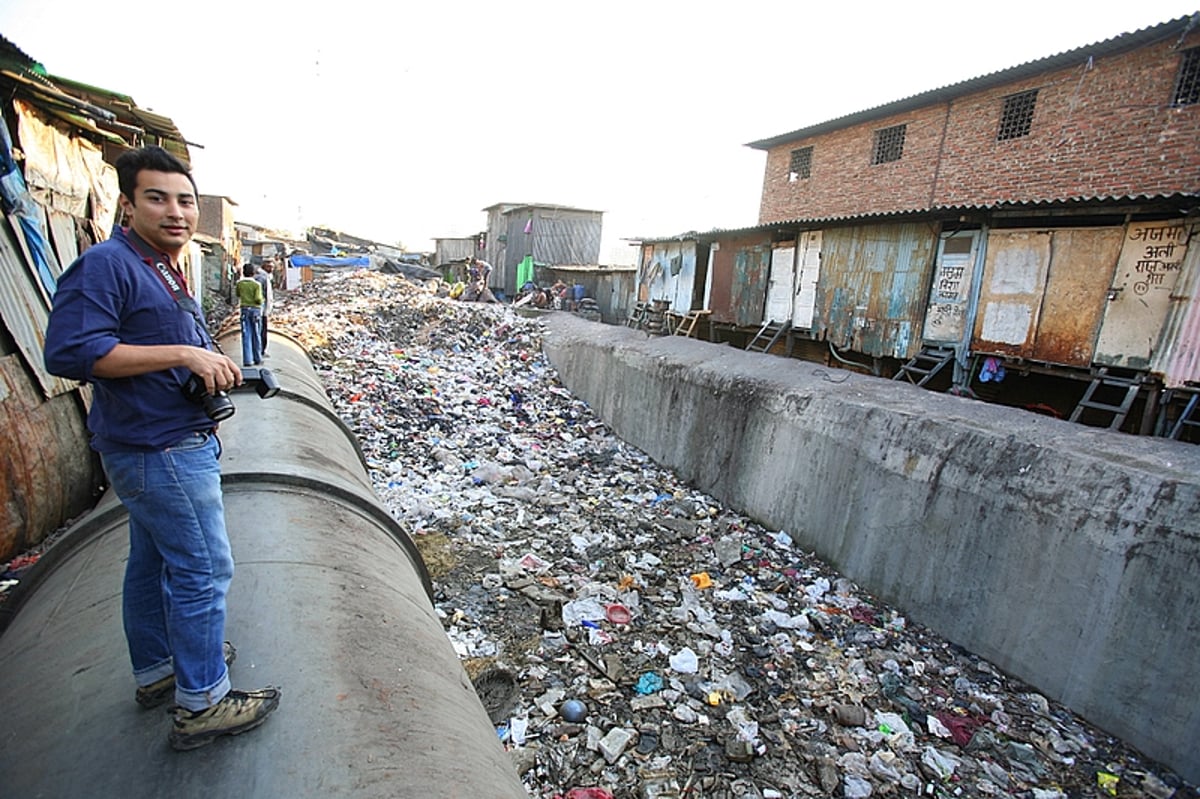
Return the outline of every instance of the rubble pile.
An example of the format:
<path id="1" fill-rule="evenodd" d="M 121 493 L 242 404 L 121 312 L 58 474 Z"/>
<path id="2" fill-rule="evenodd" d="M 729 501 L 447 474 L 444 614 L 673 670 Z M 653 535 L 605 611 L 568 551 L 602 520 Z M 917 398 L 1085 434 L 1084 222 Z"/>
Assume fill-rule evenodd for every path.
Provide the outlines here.
<path id="1" fill-rule="evenodd" d="M 271 320 L 309 346 L 337 411 L 360 437 L 378 494 L 392 513 L 410 527 L 434 575 L 437 609 L 532 797 L 575 799 L 681 797 L 917 796 L 1144 797 L 1197 796 L 1195 789 L 1033 690 L 884 605 L 796 545 L 786 532 L 767 530 L 680 481 L 615 436 L 560 384 L 540 352 L 541 326 L 501 306 L 456 303 L 395 277 L 359 272 L 328 277 L 288 296 Z"/>

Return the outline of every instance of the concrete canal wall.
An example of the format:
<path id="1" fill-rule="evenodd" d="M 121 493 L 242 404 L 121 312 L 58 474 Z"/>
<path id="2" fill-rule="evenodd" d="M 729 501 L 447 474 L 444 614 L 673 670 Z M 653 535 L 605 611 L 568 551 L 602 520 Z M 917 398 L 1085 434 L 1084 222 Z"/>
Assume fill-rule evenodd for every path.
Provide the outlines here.
<path id="1" fill-rule="evenodd" d="M 564 314 L 548 316 L 544 350 L 565 384 L 622 437 L 696 486 L 774 529 L 783 529 L 858 584 L 919 622 L 979 655 L 1194 782 L 1200 781 L 1200 696 L 1195 686 L 1200 653 L 1200 446 L 1110 432 L 822 366 L 679 337 L 649 338 L 641 331 L 595 324 Z"/>

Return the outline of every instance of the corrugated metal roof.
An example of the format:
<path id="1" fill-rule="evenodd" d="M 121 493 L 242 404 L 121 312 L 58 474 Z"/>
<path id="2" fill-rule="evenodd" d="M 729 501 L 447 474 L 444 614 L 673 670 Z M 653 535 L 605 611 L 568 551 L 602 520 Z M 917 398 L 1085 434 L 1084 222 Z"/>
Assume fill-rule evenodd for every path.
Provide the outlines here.
<path id="1" fill-rule="evenodd" d="M 45 75 L 43 66 L 21 50 L 19 47 L 2 35 L 0 35 L 0 65 L 18 67 L 23 71 Z"/>
<path id="2" fill-rule="evenodd" d="M 602 211 L 549 203 L 497 203 L 480 210 L 487 211 L 491 211 L 497 208 L 501 208 L 503 213 L 507 214 L 513 211 L 527 208 L 568 211 L 590 213 L 605 213 Z"/>
<path id="3" fill-rule="evenodd" d="M 1179 36 L 1200 25 L 1200 11 L 1188 17 L 1183 17 L 1044 58 L 932 90 L 783 134 L 748 143 L 748 147 L 765 150 L 790 142 L 803 139 L 934 104 L 946 102 L 970 94 L 1049 71 L 1076 65 L 1081 58 L 1093 58 L 1114 55 L 1169 38 Z"/>
<path id="4" fill-rule="evenodd" d="M 70 92 L 87 98 L 90 102 L 114 115 L 116 119 L 135 126 L 162 140 L 164 148 L 190 164 L 190 155 L 186 146 L 201 146 L 187 141 L 170 118 L 139 107 L 131 96 L 55 75 L 49 77 L 57 85 Z"/>
<path id="5" fill-rule="evenodd" d="M 114 136 L 109 131 L 117 131 L 116 141 L 128 144 L 130 138 L 145 135 L 155 140 L 186 163 L 190 163 L 189 144 L 170 118 L 139 108 L 129 96 L 57 76 L 46 75 L 40 64 L 12 63 L 24 54 L 0 37 L 0 80 L 13 86 L 38 107 L 79 128 L 114 141 Z"/>
<path id="6" fill-rule="evenodd" d="M 1200 207 L 1200 192 L 1195 193 L 1147 194 L 1115 196 L 1080 196 L 1051 200 L 1016 201 L 991 204 L 942 205 L 884 213 L 872 212 L 779 220 L 741 228 L 714 228 L 707 231 L 688 231 L 673 235 L 648 237 L 627 237 L 622 240 L 649 244 L 691 240 L 707 240 L 734 235 L 743 235 L 783 228 L 815 229 L 823 225 L 869 220 L 899 221 L 919 215 L 950 216 L 966 212 L 1041 211 L 1080 209 L 1082 207 L 1099 211 L 1129 203 L 1148 202 L 1177 204 L 1176 211 L 1183 213 L 1192 207 Z"/>

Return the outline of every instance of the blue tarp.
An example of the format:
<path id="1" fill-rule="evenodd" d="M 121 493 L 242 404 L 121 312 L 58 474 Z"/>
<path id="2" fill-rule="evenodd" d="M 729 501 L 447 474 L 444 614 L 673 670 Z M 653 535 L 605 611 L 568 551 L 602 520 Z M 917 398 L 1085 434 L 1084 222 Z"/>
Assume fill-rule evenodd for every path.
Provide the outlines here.
<path id="1" fill-rule="evenodd" d="M 370 266 L 370 260 L 368 256 L 348 257 L 316 256 L 298 254 L 290 256 L 290 264 L 295 267 L 317 266 L 362 268 Z"/>
<path id="2" fill-rule="evenodd" d="M 27 190 L 23 177 L 12 155 L 12 147 L 6 122 L 0 113 L 0 204 L 5 212 L 14 214 L 18 219 L 20 231 L 23 235 L 38 275 L 48 295 L 53 297 L 57 282 L 51 270 L 51 263 L 56 261 L 48 242 L 48 237 L 43 226 L 41 211 Z"/>

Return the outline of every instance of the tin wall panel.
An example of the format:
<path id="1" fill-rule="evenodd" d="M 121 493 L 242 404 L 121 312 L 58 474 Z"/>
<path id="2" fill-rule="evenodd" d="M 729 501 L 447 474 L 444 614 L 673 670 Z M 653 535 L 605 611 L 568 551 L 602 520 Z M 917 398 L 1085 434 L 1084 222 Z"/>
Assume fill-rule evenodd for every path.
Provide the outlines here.
<path id="1" fill-rule="evenodd" d="M 50 374 L 45 369 L 42 355 L 49 316 L 49 302 L 42 291 L 40 282 L 35 277 L 14 230 L 13 217 L 6 219 L 0 216 L 0 319 L 47 397 L 59 396 L 76 388 L 78 384 Z"/>
<path id="2" fill-rule="evenodd" d="M 937 234 L 926 224 L 909 223 L 857 226 L 825 230 L 821 246 L 821 272 L 817 290 L 817 316 L 812 326 L 818 337 L 828 338 L 836 347 L 875 357 L 909 358 L 919 349 L 920 341 L 916 333 L 921 329 L 929 280 L 937 245 Z"/>
<path id="3" fill-rule="evenodd" d="M 1188 227 L 1181 219 L 1166 221 L 1131 223 L 1126 227 L 1116 271 L 1113 277 L 1097 345 L 1096 363 L 1142 370 L 1149 369 L 1172 307 L 1179 296 L 1175 292 L 1188 246 Z"/>
<path id="4" fill-rule="evenodd" d="M 644 302 L 653 300 L 668 301 L 670 310 L 679 313 L 685 313 L 691 309 L 696 270 L 696 242 L 690 241 L 662 242 L 643 246 L 638 286 L 639 299 Z"/>
<path id="5" fill-rule="evenodd" d="M 1087 367 L 1091 364 L 1108 289 L 1120 250 L 1123 228 L 1079 228 L 1075 229 L 990 231 L 979 306 L 972 343 L 972 351 L 1071 366 Z"/>
<path id="6" fill-rule="evenodd" d="M 1171 303 L 1160 341 L 1152 359 L 1151 372 L 1161 375 L 1166 388 L 1182 387 L 1189 382 L 1200 382 L 1200 245 L 1193 240 L 1200 231 L 1200 225 L 1193 224 L 1188 227 L 1188 247 L 1174 291 L 1170 297 Z"/>

